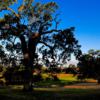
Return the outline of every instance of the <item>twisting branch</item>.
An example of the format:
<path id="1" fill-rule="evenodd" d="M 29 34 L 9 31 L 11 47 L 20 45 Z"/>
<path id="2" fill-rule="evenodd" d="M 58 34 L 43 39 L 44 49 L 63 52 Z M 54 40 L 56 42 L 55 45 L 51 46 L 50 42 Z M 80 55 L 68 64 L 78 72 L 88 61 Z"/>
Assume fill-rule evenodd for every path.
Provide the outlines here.
<path id="1" fill-rule="evenodd" d="M 48 34 L 54 32 L 62 32 L 62 30 L 60 30 L 52 29 L 52 30 L 41 33 L 44 34 Z"/>
<path id="2" fill-rule="evenodd" d="M 54 19 L 55 25 L 55 29 L 59 28 L 58 27 L 59 22 L 60 24 L 61 19 L 57 20 L 57 19 L 59 15 L 60 14 L 56 14 L 55 18 Z"/>
<path id="3" fill-rule="evenodd" d="M 51 26 L 51 24 L 49 23 L 44 23 L 44 24 L 40 26 L 39 31 L 40 34 L 42 34 L 42 32 L 45 26 Z"/>
<path id="4" fill-rule="evenodd" d="M 0 11 L 4 10 L 8 10 L 12 12 L 15 16 L 19 18 L 20 17 L 19 14 L 18 14 L 12 9 L 8 7 L 5 7 L 0 10 Z"/>
<path id="5" fill-rule="evenodd" d="M 28 6 L 26 7 L 30 7 L 32 3 L 34 0 L 29 0 Z"/>
<path id="6" fill-rule="evenodd" d="M 7 10 L 8 10 L 15 14 L 15 16 L 19 18 L 19 14 L 18 14 L 12 9 L 8 7 L 7 6 Z"/>
<path id="7" fill-rule="evenodd" d="M 46 43 L 42 41 L 39 41 L 39 43 L 43 44 L 51 49 L 52 49 L 52 46 L 51 46 Z"/>
<path id="8" fill-rule="evenodd" d="M 12 42 L 13 47 L 15 44 L 15 42 L 17 37 L 15 37 L 13 41 L 9 40 L 8 40 L 11 44 Z"/>
<path id="9" fill-rule="evenodd" d="M 52 53 L 51 52 L 52 58 L 52 59 L 56 59 L 54 57 L 54 45 L 53 47 L 42 41 L 39 41 L 39 43 L 41 43 L 50 48 L 50 50 Z"/>

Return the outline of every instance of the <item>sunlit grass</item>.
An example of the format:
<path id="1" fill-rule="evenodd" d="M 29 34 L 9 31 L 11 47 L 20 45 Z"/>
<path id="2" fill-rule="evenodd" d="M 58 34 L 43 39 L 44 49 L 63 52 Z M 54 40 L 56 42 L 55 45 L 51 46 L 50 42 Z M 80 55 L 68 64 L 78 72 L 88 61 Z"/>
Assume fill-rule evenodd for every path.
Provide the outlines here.
<path id="1" fill-rule="evenodd" d="M 59 73 L 61 74 L 56 74 L 59 80 L 72 81 L 77 81 L 77 76 L 72 75 L 74 74 L 69 74 Z M 45 79 L 48 77 L 50 77 L 50 74 L 45 73 L 45 75 L 43 72 L 42 76 L 44 80 Z"/>
<path id="2" fill-rule="evenodd" d="M 72 75 L 74 74 L 57 74 L 57 76 L 60 80 L 71 81 L 77 81 L 77 77 L 75 76 Z"/>

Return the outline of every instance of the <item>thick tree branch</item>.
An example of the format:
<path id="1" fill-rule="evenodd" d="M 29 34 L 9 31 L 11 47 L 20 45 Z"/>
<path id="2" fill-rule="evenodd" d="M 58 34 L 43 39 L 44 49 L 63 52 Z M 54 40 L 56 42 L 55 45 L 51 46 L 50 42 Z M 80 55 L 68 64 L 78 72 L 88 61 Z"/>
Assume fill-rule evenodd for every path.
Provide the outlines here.
<path id="1" fill-rule="evenodd" d="M 22 35 L 20 35 L 20 38 L 19 36 L 22 46 L 22 50 L 23 54 L 26 54 L 28 52 L 27 49 L 27 45 L 25 39 L 26 38 Z"/>

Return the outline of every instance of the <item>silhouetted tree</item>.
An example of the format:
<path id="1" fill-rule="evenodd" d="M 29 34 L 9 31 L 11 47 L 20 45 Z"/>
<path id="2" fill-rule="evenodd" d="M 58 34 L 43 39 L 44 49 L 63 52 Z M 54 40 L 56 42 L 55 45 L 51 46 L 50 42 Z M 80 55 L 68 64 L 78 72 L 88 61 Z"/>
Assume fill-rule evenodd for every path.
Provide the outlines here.
<path id="1" fill-rule="evenodd" d="M 78 74 L 77 67 L 75 65 L 71 64 L 67 67 L 69 68 L 66 68 L 65 72 L 68 73 L 75 75 Z"/>
<path id="2" fill-rule="evenodd" d="M 79 73 L 79 79 L 81 76 L 82 80 L 84 78 L 93 78 L 98 80 L 98 83 L 100 83 L 100 66 L 99 68 L 100 64 L 100 50 L 94 51 L 96 50 L 89 50 L 88 54 L 83 54 L 79 59 L 78 68 L 79 66 L 79 71 L 80 75 Z"/>
<path id="3" fill-rule="evenodd" d="M 37 3 L 33 5 L 33 3 L 32 5 L 33 0 L 24 0 L 17 10 L 18 11 L 15 11 L 9 7 L 12 3 L 16 2 L 18 0 L 6 0 L 6 2 L 0 2 L 0 9 L 1 11 L 5 10 L 9 10 L 10 12 L 4 15 L 4 16 L 0 21 L 0 37 L 1 41 L 4 40 L 3 42 L 6 47 L 8 47 L 9 50 L 16 55 L 22 55 L 23 59 L 23 64 L 29 73 L 31 75 L 27 75 L 28 77 L 28 82 L 24 84 L 24 88 L 30 90 L 28 89 L 32 89 L 32 70 L 34 67 L 35 62 L 38 56 L 37 55 L 41 54 L 43 60 L 46 61 L 50 59 L 54 60 L 55 62 L 59 61 L 60 62 L 64 62 L 68 60 L 66 59 L 69 59 L 71 54 L 74 53 L 77 59 L 81 52 L 80 49 L 80 45 L 78 45 L 78 40 L 76 40 L 73 33 L 74 29 L 74 27 L 73 27 L 66 29 L 61 29 L 61 30 L 57 28 L 59 21 L 58 19 L 57 21 L 57 15 L 54 15 L 55 11 L 58 7 L 56 3 L 54 2 L 50 2 L 45 4 Z M 55 24 L 56 26 L 52 25 Z"/>

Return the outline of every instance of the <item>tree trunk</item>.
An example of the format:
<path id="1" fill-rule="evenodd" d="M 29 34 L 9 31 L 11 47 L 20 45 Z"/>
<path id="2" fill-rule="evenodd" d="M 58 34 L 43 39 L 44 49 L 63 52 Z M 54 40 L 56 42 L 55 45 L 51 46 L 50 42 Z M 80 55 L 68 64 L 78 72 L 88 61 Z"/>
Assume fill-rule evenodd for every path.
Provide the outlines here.
<path id="1" fill-rule="evenodd" d="M 33 67 L 33 63 L 35 55 L 36 45 L 36 41 L 33 40 L 35 39 L 30 38 L 28 42 L 28 46 L 25 40 L 25 37 L 24 36 L 20 36 L 21 44 L 22 44 L 22 48 L 23 56 L 24 56 L 23 63 L 25 67 L 28 72 L 26 76 L 25 74 L 25 79 L 27 79 L 27 81 L 24 85 L 24 89 L 22 90 L 28 91 L 32 91 L 33 89 L 32 85 L 33 79 L 32 71 Z"/>
<path id="2" fill-rule="evenodd" d="M 28 76 L 23 78 L 27 81 L 23 84 L 23 90 L 26 91 L 32 91 L 33 90 L 32 81 L 32 77 L 33 79 L 32 75 L 32 71 L 27 69 L 28 73 L 24 73 L 27 74 L 27 75 Z M 25 76 L 26 76 L 26 75 L 25 74 Z"/>

